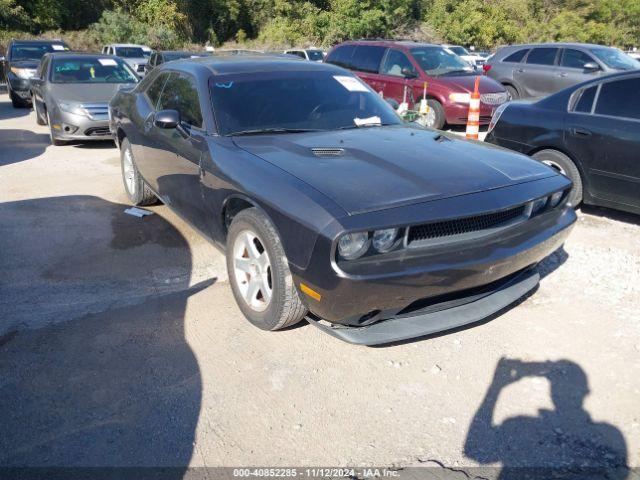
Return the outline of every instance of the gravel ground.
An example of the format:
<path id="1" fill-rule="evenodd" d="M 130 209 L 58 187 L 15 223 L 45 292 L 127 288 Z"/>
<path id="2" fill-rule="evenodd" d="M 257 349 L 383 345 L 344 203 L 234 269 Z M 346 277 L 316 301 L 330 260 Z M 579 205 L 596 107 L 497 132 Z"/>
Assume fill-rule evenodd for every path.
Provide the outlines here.
<path id="1" fill-rule="evenodd" d="M 0 313 L 0 465 L 125 466 L 350 465 L 429 466 L 468 470 L 451 478 L 475 477 L 474 466 L 639 467 L 640 455 L 640 217 L 586 207 L 566 245 L 541 264 L 543 278 L 537 291 L 504 313 L 472 327 L 383 348 L 353 347 L 304 324 L 279 333 L 265 333 L 250 326 L 238 311 L 227 284 L 223 256 L 162 205 L 149 208 L 156 214 L 141 220 L 123 214 L 126 204 L 120 178 L 118 153 L 109 143 L 50 147 L 45 128 L 36 126 L 32 112 L 12 109 L 5 94 L 0 100 Z M 625 471 L 608 478 L 624 478 Z"/>

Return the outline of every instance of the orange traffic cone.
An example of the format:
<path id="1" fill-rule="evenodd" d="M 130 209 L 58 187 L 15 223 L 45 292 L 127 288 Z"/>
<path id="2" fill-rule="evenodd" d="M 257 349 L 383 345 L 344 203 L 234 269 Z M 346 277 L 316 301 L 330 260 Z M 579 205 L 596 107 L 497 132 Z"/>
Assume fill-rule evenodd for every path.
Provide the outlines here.
<path id="1" fill-rule="evenodd" d="M 480 78 L 478 75 L 475 80 L 474 90 L 470 99 L 468 117 L 466 129 L 466 137 L 469 139 L 473 139 L 478 140 L 479 128 L 480 106 L 480 101 L 479 86 Z"/>

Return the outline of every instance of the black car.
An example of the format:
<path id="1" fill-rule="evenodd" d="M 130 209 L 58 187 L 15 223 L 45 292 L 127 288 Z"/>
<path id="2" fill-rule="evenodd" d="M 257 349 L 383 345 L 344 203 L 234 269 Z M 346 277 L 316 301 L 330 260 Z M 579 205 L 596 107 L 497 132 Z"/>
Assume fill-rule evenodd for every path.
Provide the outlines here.
<path id="1" fill-rule="evenodd" d="M 178 51 L 154 51 L 151 55 L 148 62 L 145 66 L 145 71 L 147 74 L 156 67 L 164 63 L 171 61 L 188 58 L 195 58 L 206 57 L 212 55 L 208 52 L 200 52 Z"/>
<path id="2" fill-rule="evenodd" d="M 31 106 L 30 78 L 34 76 L 39 65 L 41 59 L 45 53 L 60 51 L 68 51 L 69 47 L 66 43 L 60 40 L 12 40 L 7 47 L 7 52 L 2 69 L 6 77 L 6 82 L 8 91 L 13 107 L 17 108 Z"/>
<path id="3" fill-rule="evenodd" d="M 640 114 L 640 70 L 607 76 L 571 87 L 534 103 L 513 102 L 496 109 L 486 141 L 527 154 L 553 167 L 574 181 L 569 203 L 575 206 L 584 203 L 609 207 L 636 213 L 640 213 Z"/>
<path id="4" fill-rule="evenodd" d="M 158 198 L 226 252 L 231 288 L 242 312 L 255 326 L 273 331 L 306 319 L 331 334 L 353 343 L 378 344 L 419 336 L 480 320 L 514 302 L 537 284 L 536 264 L 563 244 L 577 216 L 564 204 L 572 183 L 558 172 L 525 156 L 403 123 L 390 106 L 354 75 L 338 67 L 320 63 L 249 55 L 182 60 L 156 67 L 136 88 L 119 90 L 110 103 L 111 129 L 120 148 L 125 189 L 133 204 L 146 206 Z"/>

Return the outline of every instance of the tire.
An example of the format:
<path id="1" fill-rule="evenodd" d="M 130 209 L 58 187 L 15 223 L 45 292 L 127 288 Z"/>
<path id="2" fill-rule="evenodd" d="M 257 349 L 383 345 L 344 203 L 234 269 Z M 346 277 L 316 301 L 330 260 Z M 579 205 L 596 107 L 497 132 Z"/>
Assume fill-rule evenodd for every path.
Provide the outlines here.
<path id="1" fill-rule="evenodd" d="M 120 144 L 121 162 L 121 172 L 125 191 L 132 204 L 136 206 L 145 206 L 153 204 L 157 202 L 157 198 L 147 185 L 137 169 L 129 140 L 125 137 Z"/>
<path id="2" fill-rule="evenodd" d="M 229 228 L 226 257 L 228 274 L 234 297 L 240 309 L 249 322 L 260 329 L 272 331 L 282 329 L 300 322 L 308 311 L 301 301 L 291 275 L 283 248 L 277 233 L 270 221 L 254 207 L 242 211 L 235 216 Z M 251 283 L 252 278 L 257 280 L 256 284 Z"/>
<path id="3" fill-rule="evenodd" d="M 575 208 L 582 202 L 583 196 L 583 185 L 580 173 L 574 162 L 566 155 L 556 150 L 546 149 L 537 152 L 533 154 L 533 158 L 550 166 L 567 177 L 574 183 L 568 198 L 567 203 Z"/>
<path id="4" fill-rule="evenodd" d="M 25 108 L 29 106 L 29 102 L 26 102 L 16 95 L 14 93 L 10 88 L 9 90 L 9 95 L 13 108 Z"/>
<path id="5" fill-rule="evenodd" d="M 516 88 L 511 85 L 505 84 L 504 87 L 510 96 L 510 99 L 513 100 L 518 99 L 520 96 Z"/>
<path id="6" fill-rule="evenodd" d="M 416 122 L 426 127 L 441 130 L 444 126 L 446 122 L 446 118 L 444 108 L 440 102 L 434 99 L 427 99 L 427 103 L 429 107 L 429 113 L 426 118 L 420 117 Z M 418 100 L 415 105 L 419 107 L 419 105 L 421 100 Z"/>
<path id="7" fill-rule="evenodd" d="M 56 139 L 54 135 L 53 128 L 48 112 L 47 113 L 47 123 L 49 126 L 49 133 L 51 144 L 54 146 L 62 146 L 66 144 L 66 142 L 62 140 Z"/>

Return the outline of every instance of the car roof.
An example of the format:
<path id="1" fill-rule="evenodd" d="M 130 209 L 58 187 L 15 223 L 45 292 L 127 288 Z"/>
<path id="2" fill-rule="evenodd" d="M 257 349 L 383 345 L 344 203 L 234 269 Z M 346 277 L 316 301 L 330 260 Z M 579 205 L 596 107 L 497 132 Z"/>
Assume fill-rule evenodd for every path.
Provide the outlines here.
<path id="1" fill-rule="evenodd" d="M 212 56 L 177 60 L 161 66 L 160 69 L 170 69 L 178 67 L 183 70 L 195 73 L 204 69 L 216 75 L 274 71 L 332 71 L 345 74 L 345 70 L 330 64 L 304 61 L 296 57 L 278 56 L 264 54 L 260 55 L 248 55 Z"/>
<path id="2" fill-rule="evenodd" d="M 541 43 L 521 44 L 511 45 L 503 47 L 503 49 L 525 48 L 542 47 L 555 47 L 592 48 L 613 48 L 611 47 L 595 44 L 572 42 L 549 42 L 547 43 Z"/>
<path id="3" fill-rule="evenodd" d="M 66 44 L 65 40 L 59 39 L 14 39 L 9 43 L 13 45 L 18 44 L 18 45 L 22 44 L 26 45 L 31 44 L 50 44 L 48 43 L 54 44 L 58 43 Z"/>
<path id="4" fill-rule="evenodd" d="M 336 46 L 348 44 L 355 45 L 366 45 L 368 44 L 378 46 L 383 46 L 388 47 L 397 46 L 406 48 L 421 47 L 441 47 L 441 45 L 434 44 L 409 40 L 402 40 L 380 39 L 364 39 L 360 40 L 354 40 L 346 41 Z"/>
<path id="5" fill-rule="evenodd" d="M 138 44 L 133 44 L 119 43 L 116 43 L 112 44 L 108 44 L 104 46 L 111 47 L 135 47 L 140 48 L 144 47 L 144 45 Z"/>

